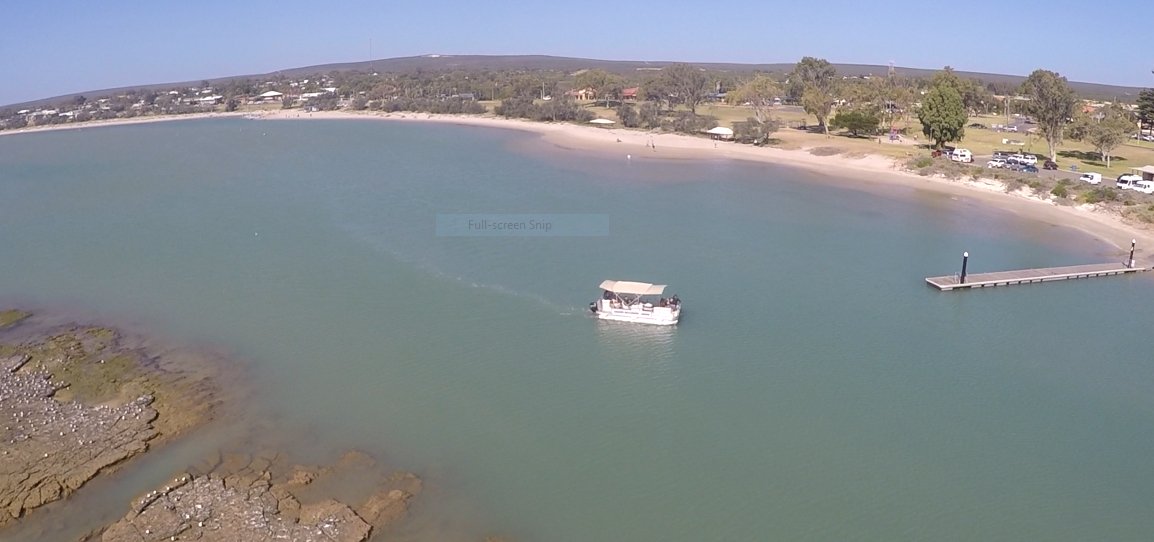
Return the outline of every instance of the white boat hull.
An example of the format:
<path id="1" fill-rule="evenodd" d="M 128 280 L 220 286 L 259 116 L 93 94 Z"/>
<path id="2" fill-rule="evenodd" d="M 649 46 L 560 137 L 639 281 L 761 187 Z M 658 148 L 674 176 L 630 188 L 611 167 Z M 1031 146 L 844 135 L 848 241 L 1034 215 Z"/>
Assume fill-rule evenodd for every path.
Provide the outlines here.
<path id="1" fill-rule="evenodd" d="M 678 323 L 681 308 L 663 307 L 640 303 L 632 305 L 625 305 L 600 298 L 595 305 L 595 313 L 599 319 L 607 320 L 656 325 L 673 325 Z"/>

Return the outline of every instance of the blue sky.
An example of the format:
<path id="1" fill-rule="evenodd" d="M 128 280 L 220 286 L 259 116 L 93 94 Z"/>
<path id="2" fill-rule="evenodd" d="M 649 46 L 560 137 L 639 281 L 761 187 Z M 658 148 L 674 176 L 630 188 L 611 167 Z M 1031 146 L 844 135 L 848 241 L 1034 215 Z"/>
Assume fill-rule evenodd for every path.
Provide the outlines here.
<path id="1" fill-rule="evenodd" d="M 1051 68 L 1072 80 L 1154 87 L 1154 45 L 1139 33 L 1154 19 L 1154 3 L 1148 0 L 1079 2 L 1052 0 L 1044 2 L 976 0 L 954 3 L 906 0 L 775 2 L 757 0 L 592 2 L 538 0 L 533 2 L 440 0 L 432 2 L 386 0 L 337 2 L 289 0 L 200 0 L 181 2 L 122 0 L 103 2 L 87 0 L 9 0 L 4 7 L 5 30 L 0 34 L 0 104 L 113 87 L 207 79 L 325 63 L 367 60 L 371 38 L 375 59 L 424 54 L 543 54 L 605 59 L 740 62 L 792 62 L 808 54 L 839 63 L 895 64 L 930 69 L 948 65 L 960 70 L 1028 75 L 1034 68 Z"/>

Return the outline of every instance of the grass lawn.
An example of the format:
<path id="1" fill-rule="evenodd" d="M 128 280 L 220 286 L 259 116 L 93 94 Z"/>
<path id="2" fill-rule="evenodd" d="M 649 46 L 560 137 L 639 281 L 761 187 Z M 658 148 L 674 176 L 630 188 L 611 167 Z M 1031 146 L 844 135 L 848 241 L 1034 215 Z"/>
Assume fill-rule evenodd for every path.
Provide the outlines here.
<path id="1" fill-rule="evenodd" d="M 782 128 L 774 134 L 779 146 L 790 148 L 831 147 L 841 149 L 847 153 L 873 153 L 899 158 L 912 156 L 929 150 L 921 145 L 897 145 L 886 142 L 879 144 L 877 137 L 855 138 L 843 133 L 820 134 L 797 129 L 801 125 L 815 126 L 817 120 L 794 107 L 776 107 L 770 113 L 782 122 Z M 1088 143 L 1066 140 L 1057 149 L 1057 162 L 1060 168 L 1067 171 L 1074 165 L 1082 172 L 1094 171 L 1111 178 L 1123 173 L 1131 173 L 1131 168 L 1154 164 L 1154 142 L 1129 141 L 1113 151 L 1110 167 L 1106 167 L 1099 154 Z M 996 150 L 1016 150 L 1037 155 L 1042 159 L 1048 158 L 1048 147 L 1044 138 L 1038 135 L 1021 132 L 1000 132 L 988 129 L 966 127 L 964 140 L 952 144 L 972 151 L 975 155 L 988 156 Z M 719 125 L 729 127 L 754 115 L 750 107 L 711 103 L 698 106 L 698 114 L 716 116 Z M 920 122 L 912 118 L 896 123 L 897 128 L 907 127 L 907 140 L 916 136 L 922 139 Z M 1005 117 L 1000 115 L 986 116 L 969 117 L 966 124 L 979 123 L 988 126 L 1005 123 Z M 584 104 L 599 117 L 618 120 L 613 109 L 606 109 L 602 102 Z M 1003 139 L 1022 141 L 1023 145 L 1011 145 L 1003 143 Z"/>

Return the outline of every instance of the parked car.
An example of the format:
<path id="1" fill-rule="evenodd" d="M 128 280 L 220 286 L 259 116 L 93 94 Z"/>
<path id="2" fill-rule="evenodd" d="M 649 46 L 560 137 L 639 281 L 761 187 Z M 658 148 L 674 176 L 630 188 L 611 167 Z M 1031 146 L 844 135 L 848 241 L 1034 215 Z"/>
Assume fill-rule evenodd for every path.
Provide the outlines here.
<path id="1" fill-rule="evenodd" d="M 989 168 L 1000 168 L 998 169 L 1004 168 L 1008 165 L 1005 159 L 999 158 L 995 158 L 987 162 L 986 167 Z"/>
<path id="2" fill-rule="evenodd" d="M 1058 170 L 1058 164 L 1051 160 L 1046 160 L 1043 164 L 1043 169 L 1050 170 Z"/>
<path id="3" fill-rule="evenodd" d="M 1018 132 L 1018 126 L 1016 125 L 1005 125 L 1003 128 L 1004 131 L 1011 132 Z"/>
<path id="4" fill-rule="evenodd" d="M 967 127 L 972 128 L 981 129 L 985 129 L 988 127 L 987 126 L 981 123 L 972 123 Z"/>
<path id="5" fill-rule="evenodd" d="M 971 152 L 967 149 L 955 149 L 950 153 L 949 158 L 954 161 L 958 162 L 969 163 L 973 163 L 973 156 Z"/>
<path id="6" fill-rule="evenodd" d="M 994 151 L 993 156 L 994 158 L 1007 159 L 1013 155 L 1013 152 L 1003 151 Z"/>
<path id="7" fill-rule="evenodd" d="M 1132 174 L 1123 174 L 1118 176 L 1116 182 L 1116 186 L 1121 189 L 1132 189 L 1138 182 L 1142 180 L 1140 176 Z"/>
<path id="8" fill-rule="evenodd" d="M 1080 176 L 1079 180 L 1091 184 L 1096 185 L 1100 183 L 1102 178 L 1100 173 L 1091 172 L 1087 172 Z"/>
<path id="9" fill-rule="evenodd" d="M 1149 142 L 1154 141 L 1154 135 L 1145 135 L 1141 136 L 1141 140 L 1147 141 Z"/>
<path id="10" fill-rule="evenodd" d="M 1023 165 L 1020 171 L 1024 172 L 1025 173 L 1038 173 L 1039 171 L 1037 167 L 1033 165 Z"/>

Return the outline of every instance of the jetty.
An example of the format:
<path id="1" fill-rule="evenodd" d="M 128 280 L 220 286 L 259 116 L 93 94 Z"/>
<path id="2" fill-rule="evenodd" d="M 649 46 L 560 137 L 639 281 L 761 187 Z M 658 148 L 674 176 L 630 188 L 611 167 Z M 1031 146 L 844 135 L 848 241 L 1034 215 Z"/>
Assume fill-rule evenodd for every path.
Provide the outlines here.
<path id="1" fill-rule="evenodd" d="M 1130 258 L 1125 262 L 1107 263 L 1041 268 L 1013 270 L 972 274 L 967 274 L 968 252 L 963 253 L 962 270 L 960 274 L 925 278 L 926 283 L 937 288 L 941 291 L 1015 285 L 1121 275 L 1147 271 L 1151 268 L 1136 266 L 1133 258 L 1135 245 L 1132 240 Z"/>

